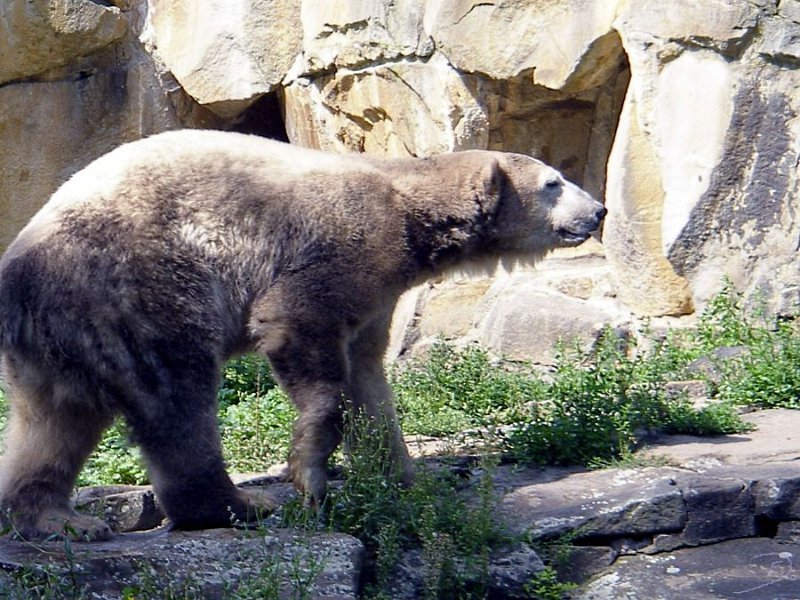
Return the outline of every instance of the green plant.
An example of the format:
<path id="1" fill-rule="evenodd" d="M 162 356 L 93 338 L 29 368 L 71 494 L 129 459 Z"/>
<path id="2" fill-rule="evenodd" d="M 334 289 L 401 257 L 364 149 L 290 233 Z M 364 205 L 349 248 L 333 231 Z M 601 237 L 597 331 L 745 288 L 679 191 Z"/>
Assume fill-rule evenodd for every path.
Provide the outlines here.
<path id="1" fill-rule="evenodd" d="M 139 450 L 129 442 L 126 428 L 123 422 L 119 420 L 109 429 L 105 432 L 98 446 L 89 459 L 80 474 L 78 481 L 79 486 L 118 484 L 123 485 L 138 485 L 148 483 L 148 477 Z"/>
<path id="2" fill-rule="evenodd" d="M 80 599 L 84 597 L 82 589 L 74 586 L 72 579 L 69 575 L 54 567 L 23 567 L 13 572 L 0 589 L 0 597 L 4 600 L 59 600 Z"/>
<path id="3" fill-rule="evenodd" d="M 396 396 L 404 432 L 428 435 L 447 435 L 478 427 L 483 427 L 517 420 L 523 413 L 523 405 L 536 382 L 526 376 L 505 371 L 493 364 L 487 352 L 477 346 L 470 346 L 458 351 L 441 340 L 432 346 L 424 360 L 415 360 L 391 371 L 391 380 Z"/>
<path id="4" fill-rule="evenodd" d="M 345 467 L 345 477 L 341 486 L 331 489 L 322 510 L 325 526 L 359 537 L 366 547 L 370 562 L 375 565 L 375 580 L 368 585 L 367 594 L 375 599 L 381 597 L 381 588 L 390 580 L 393 568 L 404 549 L 421 547 L 425 565 L 423 577 L 427 598 L 482 597 L 477 591 L 478 582 L 486 582 L 488 567 L 488 552 L 506 539 L 493 517 L 494 507 L 491 478 L 496 462 L 488 457 L 482 464 L 482 476 L 477 484 L 475 503 L 468 502 L 463 493 L 458 493 L 459 479 L 447 470 L 436 471 L 420 466 L 414 486 L 405 489 L 392 475 L 381 440 L 383 436 L 375 434 L 376 426 L 365 419 L 348 416 L 345 427 L 352 453 Z M 296 518 L 303 513 L 294 508 L 287 513 Z"/>
<path id="5" fill-rule="evenodd" d="M 772 331 L 768 333 L 763 329 L 756 334 L 754 343 L 749 347 L 749 351 L 734 359 L 728 360 L 721 368 L 723 375 L 717 387 L 719 398 L 737 404 L 768 408 L 780 407 L 800 409 L 800 337 L 796 322 L 777 322 Z"/>
<path id="6" fill-rule="evenodd" d="M 300 547 L 291 552 L 289 561 L 282 550 L 267 550 L 258 562 L 258 570 L 240 578 L 236 583 L 224 591 L 223 600 L 277 600 L 282 597 L 292 600 L 305 600 L 311 597 L 315 583 L 324 570 L 328 557 L 319 555 L 311 547 L 311 537 L 300 541 Z M 253 558 L 246 558 L 247 562 L 252 563 Z M 259 529 L 262 535 L 266 532 Z"/>
<path id="7" fill-rule="evenodd" d="M 727 346 L 744 347 L 738 356 L 716 361 L 716 366 L 722 377 L 716 384 L 716 391 L 720 400 L 740 405 L 748 405 L 764 408 L 782 407 L 789 408 L 800 408 L 800 331 L 795 319 L 778 319 L 770 317 L 765 305 L 756 297 L 753 310 L 747 311 L 742 295 L 738 293 L 729 279 L 724 279 L 721 292 L 711 300 L 699 320 L 696 339 L 699 347 L 712 355 L 715 349 Z"/>
<path id="8" fill-rule="evenodd" d="M 176 580 L 159 573 L 152 565 L 145 561 L 133 561 L 134 572 L 131 578 L 133 581 L 124 587 L 121 592 L 121 600 L 200 600 L 206 597 L 202 586 L 199 581 L 192 578 Z M 233 598 L 225 594 L 223 598 Z"/>
<path id="9" fill-rule="evenodd" d="M 258 471 L 285 460 L 290 441 L 292 424 L 296 416 L 296 411 L 288 397 L 281 389 L 274 387 L 259 395 L 242 396 L 237 403 L 229 405 L 219 413 L 219 418 L 225 459 L 230 469 L 239 472 Z"/>
<path id="10" fill-rule="evenodd" d="M 533 600 L 560 600 L 569 592 L 578 586 L 570 582 L 560 582 L 554 569 L 549 566 L 545 566 L 541 571 L 537 572 L 525 586 L 525 590 Z"/>
<path id="11" fill-rule="evenodd" d="M 88 585 L 81 582 L 79 577 L 80 567 L 76 562 L 71 540 L 66 536 L 63 540 L 63 561 L 54 561 L 45 565 L 24 566 L 11 572 L 9 577 L 0 587 L 0 598 L 10 600 L 81 600 L 87 596 Z M 30 542 L 25 542 L 43 554 L 51 553 L 42 547 Z"/>
<path id="12" fill-rule="evenodd" d="M 219 412 L 224 412 L 229 406 L 237 404 L 242 401 L 257 397 L 277 387 L 267 361 L 255 354 L 247 354 L 228 361 L 223 369 L 221 382 L 218 393 Z"/>
<path id="13" fill-rule="evenodd" d="M 699 317 L 696 335 L 696 340 L 702 350 L 707 351 L 726 346 L 747 346 L 757 342 L 765 330 L 756 326 L 751 321 L 752 317 L 762 319 L 766 316 L 763 308 L 759 309 L 752 315 L 747 314 L 741 294 L 737 292 L 731 278 L 725 277 L 722 282 L 721 290 L 711 299 Z"/>
<path id="14" fill-rule="evenodd" d="M 611 329 L 602 334 L 593 353 L 583 354 L 576 348 L 562 347 L 551 383 L 534 389 L 538 393 L 531 398 L 532 409 L 527 420 L 509 433 L 507 448 L 511 455 L 522 461 L 543 464 L 597 464 L 626 458 L 639 445 L 641 438 L 654 428 L 676 433 L 716 434 L 743 431 L 748 427 L 728 404 L 697 412 L 685 398 L 668 398 L 663 388 L 666 378 L 681 367 L 677 355 L 688 356 L 673 349 L 668 339 L 656 345 L 648 352 L 631 353 Z"/>

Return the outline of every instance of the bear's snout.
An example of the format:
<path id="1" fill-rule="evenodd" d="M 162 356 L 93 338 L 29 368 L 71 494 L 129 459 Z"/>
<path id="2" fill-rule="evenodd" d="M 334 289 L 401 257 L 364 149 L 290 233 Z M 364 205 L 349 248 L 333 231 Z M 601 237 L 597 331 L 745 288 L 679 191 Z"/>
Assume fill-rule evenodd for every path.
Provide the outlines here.
<path id="1" fill-rule="evenodd" d="M 607 213 L 607 209 L 604 205 L 576 186 L 568 184 L 567 190 L 568 194 L 562 200 L 554 215 L 554 229 L 565 245 L 576 245 L 584 241 L 600 228 L 601 224 Z"/>

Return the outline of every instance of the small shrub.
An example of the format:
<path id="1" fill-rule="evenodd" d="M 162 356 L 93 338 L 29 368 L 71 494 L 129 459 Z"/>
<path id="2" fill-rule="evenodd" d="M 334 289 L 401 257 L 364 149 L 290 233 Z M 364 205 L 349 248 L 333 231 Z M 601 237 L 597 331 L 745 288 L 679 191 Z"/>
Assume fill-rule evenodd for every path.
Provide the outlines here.
<path id="1" fill-rule="evenodd" d="M 404 432 L 428 435 L 447 435 L 478 427 L 516 421 L 522 416 L 524 404 L 536 382 L 530 378 L 505 371 L 492 364 L 487 351 L 472 345 L 460 351 L 441 341 L 433 345 L 426 358 L 392 370 L 391 379 Z"/>
<path id="2" fill-rule="evenodd" d="M 731 280 L 727 277 L 723 279 L 721 291 L 709 301 L 699 318 L 695 339 L 702 350 L 707 351 L 726 346 L 751 345 L 761 337 L 763 330 L 753 325 L 751 318 L 746 312 L 741 294 L 737 292 Z M 758 310 L 754 316 L 764 318 L 764 310 Z"/>
<path id="3" fill-rule="evenodd" d="M 763 408 L 800 408 L 800 333 L 797 322 L 793 320 L 780 320 L 769 316 L 766 307 L 756 299 L 754 310 L 746 311 L 741 293 L 736 292 L 730 279 L 725 279 L 720 293 L 711 300 L 699 320 L 696 338 L 697 345 L 709 354 L 718 348 L 729 346 L 741 346 L 746 349 L 739 357 L 718 361 L 717 367 L 721 374 L 721 379 L 716 384 L 716 394 L 721 401 L 739 405 L 747 405 Z"/>
<path id="4" fill-rule="evenodd" d="M 721 435 L 744 433 L 753 429 L 752 425 L 743 421 L 732 404 L 723 402 L 709 405 L 696 410 L 689 401 L 671 401 L 671 408 L 668 417 L 662 427 L 668 433 L 702 436 Z"/>
<path id="5" fill-rule="evenodd" d="M 750 405 L 762 408 L 800 408 L 800 337 L 796 323 L 780 322 L 774 325 L 774 330 L 770 332 L 762 330 L 755 337 L 755 342 L 749 347 L 749 351 L 738 358 L 727 361 L 721 368 L 723 376 L 718 385 L 718 394 L 721 399 L 740 405 Z"/>
<path id="6" fill-rule="evenodd" d="M 124 423 L 118 420 L 110 429 L 105 432 L 98 446 L 90 457 L 79 475 L 77 486 L 110 485 L 143 485 L 149 482 L 145 467 L 139 449 L 130 443 Z"/>
<path id="7" fill-rule="evenodd" d="M 361 539 L 375 568 L 376 579 L 368 587 L 367 593 L 373 597 L 383 597 L 380 588 L 389 581 L 393 567 L 404 548 L 421 547 L 425 563 L 424 581 L 427 598 L 484 597 L 475 590 L 476 582 L 486 582 L 489 551 L 505 538 L 493 517 L 494 507 L 491 478 L 495 463 L 487 459 L 477 491 L 477 504 L 468 504 L 464 494 L 457 493 L 458 479 L 448 472 L 434 472 L 424 467 L 418 469 L 415 485 L 407 489 L 390 475 L 390 467 L 381 457 L 387 456 L 380 444 L 381 436 L 374 434 L 374 426 L 369 425 L 369 435 L 356 435 L 353 430 L 365 432 L 363 419 L 347 419 L 346 432 L 362 442 L 358 445 L 350 444 L 355 449 L 346 464 L 345 477 L 341 487 L 330 490 L 322 512 L 327 526 L 337 531 L 348 533 Z M 295 507 L 286 513 L 298 519 Z"/>
<path id="8" fill-rule="evenodd" d="M 668 342 L 658 344 L 649 352 L 642 352 L 630 357 L 613 331 L 607 330 L 601 337 L 594 352 L 585 356 L 576 349 L 562 349 L 551 384 L 537 389 L 539 394 L 531 399 L 533 407 L 529 418 L 508 435 L 508 451 L 519 460 L 541 464 L 572 464 L 591 465 L 624 458 L 634 450 L 644 436 L 655 428 L 675 433 L 702 433 L 707 435 L 746 431 L 747 426 L 728 405 L 697 412 L 686 399 L 666 397 L 663 388 L 666 376 L 681 366 Z"/>
<path id="9" fill-rule="evenodd" d="M 537 600 L 561 600 L 569 592 L 577 587 L 577 585 L 569 582 L 565 583 L 559 581 L 555 570 L 551 566 L 543 567 L 545 568 L 534 575 L 524 588 L 526 593 L 530 594 L 530 598 Z"/>
<path id="10" fill-rule="evenodd" d="M 254 354 L 247 354 L 228 361 L 223 369 L 221 382 L 218 394 L 219 411 L 223 412 L 230 406 L 259 395 L 277 387 L 276 383 L 272 375 L 268 362 Z"/>
<path id="11" fill-rule="evenodd" d="M 261 395 L 242 394 L 234 404 L 230 404 L 222 410 L 219 416 L 224 454 L 228 467 L 235 472 L 249 472 L 263 470 L 274 464 L 284 461 L 288 452 L 291 435 L 291 427 L 297 413 L 287 395 L 279 388 L 273 387 Z"/>

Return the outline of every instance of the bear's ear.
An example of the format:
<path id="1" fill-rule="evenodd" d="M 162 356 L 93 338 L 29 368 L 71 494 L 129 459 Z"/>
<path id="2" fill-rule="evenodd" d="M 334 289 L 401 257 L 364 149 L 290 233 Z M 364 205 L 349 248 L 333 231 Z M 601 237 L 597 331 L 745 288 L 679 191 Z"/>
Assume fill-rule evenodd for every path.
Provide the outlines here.
<path id="1" fill-rule="evenodd" d="M 505 190 L 509 183 L 507 175 L 501 166 L 499 161 L 495 157 L 491 157 L 487 163 L 481 168 L 480 179 L 482 183 L 482 197 L 480 202 L 485 212 L 490 213 L 496 212 L 502 200 Z"/>

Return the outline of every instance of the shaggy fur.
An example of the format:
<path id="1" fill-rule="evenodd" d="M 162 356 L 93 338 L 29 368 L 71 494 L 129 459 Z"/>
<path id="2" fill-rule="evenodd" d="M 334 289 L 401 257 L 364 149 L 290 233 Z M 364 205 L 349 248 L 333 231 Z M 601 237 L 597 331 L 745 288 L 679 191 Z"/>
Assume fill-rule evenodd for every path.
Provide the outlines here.
<path id="1" fill-rule="evenodd" d="M 554 170 L 526 156 L 474 151 L 423 159 L 380 160 L 354 155 L 331 155 L 246 135 L 204 131 L 182 131 L 162 134 L 121 147 L 92 163 L 61 187 L 12 244 L 0 262 L 0 342 L 11 409 L 0 473 L 0 500 L 20 536 L 34 538 L 71 530 L 80 537 L 99 540 L 112 534 L 103 521 L 74 514 L 68 499 L 80 468 L 115 415 L 123 414 L 144 454 L 158 499 L 176 528 L 200 528 L 230 524 L 232 517 L 248 521 L 264 502 L 236 489 L 224 469 L 214 403 L 223 360 L 253 349 L 268 357 L 276 376 L 299 409 L 289 461 L 290 474 L 299 489 L 320 501 L 326 490 L 326 460 L 341 441 L 343 402 L 389 425 L 386 444 L 401 476 L 410 482 L 411 468 L 382 367 L 392 312 L 401 293 L 438 272 L 468 264 L 535 259 L 554 247 L 577 245 L 597 229 L 606 209 Z"/>

